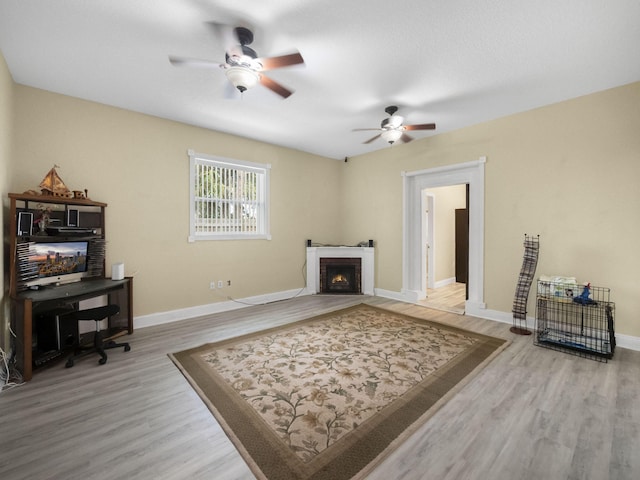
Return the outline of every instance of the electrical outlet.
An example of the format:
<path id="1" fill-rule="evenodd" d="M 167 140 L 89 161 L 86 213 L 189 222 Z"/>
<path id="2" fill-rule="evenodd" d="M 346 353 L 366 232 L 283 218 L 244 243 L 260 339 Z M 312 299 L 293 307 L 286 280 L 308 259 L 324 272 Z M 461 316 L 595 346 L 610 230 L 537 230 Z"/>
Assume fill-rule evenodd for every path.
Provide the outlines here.
<path id="1" fill-rule="evenodd" d="M 223 282 L 221 279 L 219 282 L 218 280 L 218 284 L 217 287 L 219 288 L 223 288 Z"/>
<path id="2" fill-rule="evenodd" d="M 215 281 L 211 281 L 210 284 L 210 289 L 212 290 L 216 288 L 216 283 Z"/>
<path id="3" fill-rule="evenodd" d="M 231 286 L 231 280 L 227 280 L 227 286 Z"/>

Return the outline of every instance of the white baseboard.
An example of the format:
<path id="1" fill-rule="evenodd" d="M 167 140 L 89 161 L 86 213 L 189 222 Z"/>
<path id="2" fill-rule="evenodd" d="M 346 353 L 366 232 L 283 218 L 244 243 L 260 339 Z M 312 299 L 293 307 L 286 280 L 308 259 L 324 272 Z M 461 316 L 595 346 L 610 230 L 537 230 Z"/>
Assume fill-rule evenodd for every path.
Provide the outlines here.
<path id="1" fill-rule="evenodd" d="M 616 346 L 623 348 L 626 348 L 632 350 L 640 351 L 640 338 L 632 336 L 621 334 L 616 333 L 615 336 L 616 342 Z"/>
<path id="2" fill-rule="evenodd" d="M 439 288 L 456 283 L 456 279 L 455 277 L 451 277 L 443 280 L 437 281 L 434 284 L 434 288 Z"/>
<path id="3" fill-rule="evenodd" d="M 134 318 L 134 329 L 138 328 L 142 328 L 174 322 L 193 318 L 201 316 L 208 315 L 230 311 L 250 306 L 264 304 L 276 301 L 284 300 L 298 296 L 310 295 L 306 290 L 297 289 L 293 290 L 280 292 L 244 298 L 242 299 L 230 300 L 165 312 L 161 312 L 140 316 Z"/>
<path id="4" fill-rule="evenodd" d="M 377 296 L 394 300 L 406 302 L 411 303 L 415 303 L 419 300 L 416 296 L 413 291 L 406 291 L 402 293 L 398 292 L 375 288 L 375 296 Z"/>
<path id="5" fill-rule="evenodd" d="M 313 294 L 305 289 L 298 289 L 233 300 L 231 300 L 166 312 L 162 312 L 141 316 L 134 318 L 134 328 L 142 328 L 218 313 L 235 310 L 249 306 L 258 305 Z M 466 301 L 465 315 L 486 319 L 508 324 L 513 324 L 513 317 L 512 313 L 486 309 L 486 304 Z M 383 298 L 410 303 L 418 303 L 414 291 L 399 292 L 376 288 L 375 295 Z M 640 337 L 633 336 L 616 333 L 616 346 L 623 348 L 640 351 Z M 526 327 L 533 331 L 535 327 L 535 319 L 527 316 Z"/>

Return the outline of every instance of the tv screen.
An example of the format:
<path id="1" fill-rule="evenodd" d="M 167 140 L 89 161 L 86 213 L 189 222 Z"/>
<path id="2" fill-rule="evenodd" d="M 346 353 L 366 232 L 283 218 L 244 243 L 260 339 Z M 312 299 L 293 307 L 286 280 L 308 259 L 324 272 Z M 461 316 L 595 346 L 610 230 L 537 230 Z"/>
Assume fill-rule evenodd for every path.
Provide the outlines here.
<path id="1" fill-rule="evenodd" d="M 43 285 L 54 283 L 65 283 L 80 280 L 87 271 L 88 265 L 88 241 L 66 241 L 64 242 L 40 242 L 32 244 L 29 249 L 28 262 L 32 268 L 37 271 L 37 278 L 28 282 L 28 286 Z"/>

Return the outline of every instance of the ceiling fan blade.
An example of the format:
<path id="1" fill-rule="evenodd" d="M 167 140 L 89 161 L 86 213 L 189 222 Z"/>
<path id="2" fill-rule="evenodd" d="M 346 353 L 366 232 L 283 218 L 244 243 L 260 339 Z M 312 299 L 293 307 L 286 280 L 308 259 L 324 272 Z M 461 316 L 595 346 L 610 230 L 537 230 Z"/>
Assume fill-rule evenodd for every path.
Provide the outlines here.
<path id="1" fill-rule="evenodd" d="M 403 133 L 400 138 L 399 140 L 405 143 L 407 143 L 413 140 L 413 137 L 412 137 L 405 133 Z"/>
<path id="2" fill-rule="evenodd" d="M 289 97 L 293 92 L 268 77 L 264 75 L 260 75 L 260 83 L 271 90 L 284 98 Z"/>
<path id="3" fill-rule="evenodd" d="M 297 64 L 303 64 L 304 60 L 300 53 L 296 52 L 291 54 L 274 57 L 264 58 L 259 58 L 258 60 L 263 66 L 262 70 L 265 71 Z"/>
<path id="4" fill-rule="evenodd" d="M 184 66 L 189 67 L 202 68 L 209 69 L 218 68 L 222 65 L 219 63 L 207 60 L 191 58 L 181 57 L 169 56 L 169 60 L 171 64 L 178 67 L 182 67 Z"/>
<path id="5" fill-rule="evenodd" d="M 367 144 L 371 143 L 381 137 L 381 134 L 379 134 L 364 142 L 363 143 L 363 144 Z"/>
<path id="6" fill-rule="evenodd" d="M 404 126 L 405 130 L 411 131 L 412 130 L 434 130 L 436 127 L 435 123 L 431 123 L 429 124 L 408 125 Z"/>

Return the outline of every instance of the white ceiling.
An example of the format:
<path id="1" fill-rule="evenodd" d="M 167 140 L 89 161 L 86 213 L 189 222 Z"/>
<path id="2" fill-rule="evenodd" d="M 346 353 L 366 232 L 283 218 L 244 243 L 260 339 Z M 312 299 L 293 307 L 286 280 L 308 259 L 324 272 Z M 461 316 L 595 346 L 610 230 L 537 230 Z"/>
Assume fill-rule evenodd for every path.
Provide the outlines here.
<path id="1" fill-rule="evenodd" d="M 387 105 L 398 105 L 407 124 L 436 122 L 438 130 L 409 132 L 417 139 L 640 80 L 640 0 L 340 0 L 0 0 L 0 48 L 16 83 L 339 159 L 389 147 L 381 138 L 369 145 L 362 144 L 377 132 L 352 132 L 353 128 L 378 128 Z M 262 58 L 300 51 L 306 63 L 268 72 L 271 78 L 296 91 L 285 100 L 259 84 L 237 99 L 224 98 L 227 80 L 223 71 L 172 67 L 168 54 L 224 62 L 224 48 L 204 22 L 251 25 L 256 39 L 251 46 Z"/>

